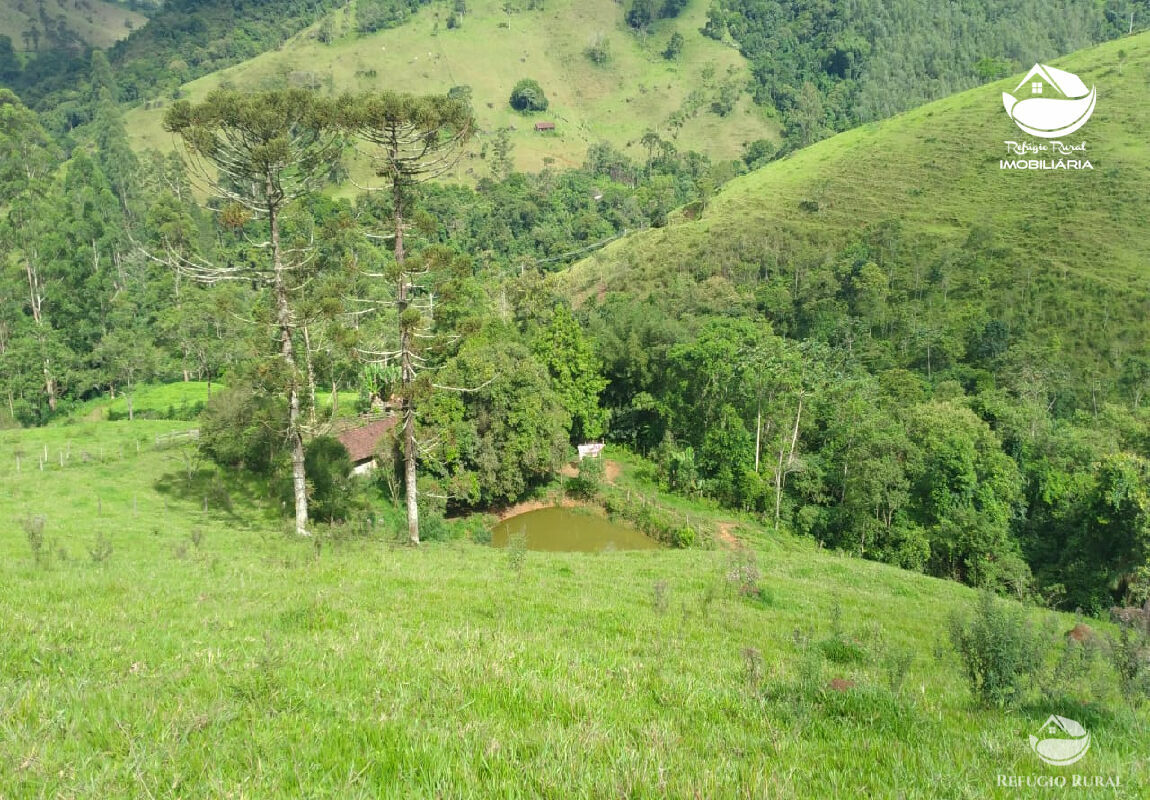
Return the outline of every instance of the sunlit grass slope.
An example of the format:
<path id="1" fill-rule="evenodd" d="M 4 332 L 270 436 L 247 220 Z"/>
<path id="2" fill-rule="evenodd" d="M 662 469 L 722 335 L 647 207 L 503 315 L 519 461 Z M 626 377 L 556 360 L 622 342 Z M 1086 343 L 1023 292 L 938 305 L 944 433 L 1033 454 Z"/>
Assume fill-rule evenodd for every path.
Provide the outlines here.
<path id="1" fill-rule="evenodd" d="M 75 33 L 86 43 L 94 47 L 105 48 L 128 36 L 134 28 L 140 27 L 147 21 L 146 17 L 124 6 L 102 0 L 47 0 L 28 0 L 20 4 L 15 0 L 4 0 L 0 5 L 0 35 L 6 35 L 11 39 L 14 47 L 21 50 L 24 46 L 23 33 L 36 26 L 43 34 L 43 25 L 40 15 L 41 8 L 51 22 L 63 19 L 67 28 Z M 47 48 L 46 39 L 42 34 L 40 48 Z"/>
<path id="2" fill-rule="evenodd" d="M 470 85 L 481 133 L 455 177 L 468 182 L 490 174 L 490 167 L 478 155 L 498 129 L 509 128 L 517 168 L 534 171 L 550 165 L 560 168 L 580 166 L 588 146 L 606 139 L 637 160 L 647 157 L 638 140 L 651 128 L 683 149 L 694 149 L 718 158 L 735 158 L 749 140 L 777 137 L 777 125 L 743 92 L 733 112 L 722 118 L 708 109 L 721 84 L 732 81 L 743 87 L 750 78 L 747 63 L 736 50 L 700 35 L 708 3 L 693 0 L 677 19 L 662 22 L 649 34 L 638 36 L 623 23 L 624 7 L 613 0 L 550 0 L 539 9 L 506 15 L 499 0 L 474 0 L 458 29 L 445 27 L 450 6 L 440 3 L 425 7 L 401 27 L 364 36 L 355 33 L 353 4 L 334 15 L 335 42 L 324 44 L 314 36 L 319 25 L 291 39 L 280 49 L 185 85 L 186 95 L 195 101 L 225 82 L 243 90 L 313 79 L 326 91 L 385 89 L 415 92 L 445 92 L 453 86 Z M 137 148 L 171 149 L 173 141 L 161 128 L 163 109 L 139 109 L 129 112 L 127 128 Z M 516 81 L 532 77 L 542 85 L 551 104 L 548 111 L 524 116 L 510 108 L 507 101 Z M 683 108 L 692 92 L 698 92 L 702 105 L 676 134 L 669 125 L 669 115 Z M 611 58 L 606 65 L 595 65 L 583 53 L 600 34 L 609 39 Z M 679 58 L 669 62 L 660 55 L 675 31 L 682 33 L 686 44 Z M 535 121 L 555 121 L 555 133 L 535 133 Z M 367 177 L 361 165 L 352 176 Z"/>
<path id="3" fill-rule="evenodd" d="M 141 417 L 188 420 L 195 417 L 212 396 L 226 389 L 225 385 L 217 381 L 211 383 L 193 380 L 158 384 L 141 384 L 130 394 L 133 413 Z M 109 395 L 97 397 L 80 404 L 65 417 L 52 424 L 69 424 L 79 421 L 91 422 L 109 419 L 121 419 L 129 415 L 129 404 L 127 395 L 121 390 L 114 399 Z M 337 411 L 339 416 L 354 416 L 357 397 L 355 392 L 341 391 L 338 396 Z M 333 399 L 330 391 L 319 391 L 317 395 L 317 408 L 325 410 L 331 408 Z"/>
<path id="4" fill-rule="evenodd" d="M 1095 736 L 1088 758 L 1072 771 L 1119 777 L 1123 791 L 1079 790 L 1080 797 L 1141 796 L 1147 777 L 1145 719 L 1112 697 L 1082 705 L 1088 682 L 1011 713 L 976 709 L 944 640 L 949 614 L 969 607 L 974 594 L 956 584 L 840 556 L 742 524 L 734 530 L 752 545 L 748 550 L 667 550 L 593 555 L 528 553 L 519 568 L 506 552 L 462 541 L 413 549 L 391 545 L 393 534 L 300 541 L 283 532 L 275 502 L 260 489 L 193 469 L 180 445 L 155 447 L 155 435 L 181 429 L 180 422 L 90 423 L 0 434 L 0 797 L 798 797 L 1016 797 L 1018 791 L 997 787 L 997 773 L 1050 776 L 1026 743 L 1051 711 L 1081 720 Z M 43 517 L 42 563 L 35 564 L 22 519 Z M 754 567 L 761 592 L 745 597 L 732 579 Z M 903 682 L 895 682 L 894 658 L 902 652 L 914 656 Z M 1048 620 L 1053 642 L 1074 622 L 1064 615 Z M 28 468 L 28 453 L 49 452 L 46 469 Z M 72 458 L 60 469 L 56 454 L 69 446 Z M 634 461 L 621 479 L 637 487 Z"/>
<path id="5" fill-rule="evenodd" d="M 688 294 L 707 277 L 744 273 L 783 274 L 802 292 L 802 277 L 789 274 L 795 269 L 811 271 L 837 258 L 845 246 L 885 222 L 901 230 L 899 248 L 883 264 L 895 288 L 919 298 L 928 288 L 956 309 L 964 302 L 987 307 L 1015 329 L 1026 328 L 1036 340 L 1057 341 L 1084 359 L 1108 361 L 1144 344 L 1150 329 L 1150 153 L 1145 141 L 1150 124 L 1150 33 L 1097 46 L 1053 62 L 1098 88 L 1098 102 L 1091 120 L 1065 142 L 1086 145 L 1085 152 L 1063 158 L 1090 159 L 1093 171 L 1016 171 L 999 169 L 1009 140 L 1041 141 L 1020 132 L 1003 111 L 1001 92 L 1013 91 L 1021 75 L 943 99 L 891 119 L 837 135 L 728 183 L 699 218 L 627 237 L 577 265 L 560 280 L 578 297 L 617 289 L 640 296 L 671 291 Z M 982 273 L 950 257 L 977 227 L 989 233 L 995 268 Z"/>

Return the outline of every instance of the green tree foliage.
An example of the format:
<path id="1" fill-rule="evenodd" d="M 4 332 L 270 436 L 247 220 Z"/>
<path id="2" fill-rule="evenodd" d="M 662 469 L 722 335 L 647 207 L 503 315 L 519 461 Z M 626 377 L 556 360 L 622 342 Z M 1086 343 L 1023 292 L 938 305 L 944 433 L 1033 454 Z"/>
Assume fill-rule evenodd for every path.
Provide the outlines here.
<path id="1" fill-rule="evenodd" d="M 110 60 L 116 68 L 122 99 L 135 100 L 174 90 L 183 82 L 249 58 L 276 47 L 291 36 L 342 4 L 340 0 L 167 0 L 147 23 L 110 49 Z M 373 4 L 365 0 L 358 4 L 360 20 Z"/>
<path id="2" fill-rule="evenodd" d="M 268 476 L 276 467 L 283 452 L 285 404 L 282 398 L 263 392 L 258 386 L 250 384 L 237 384 L 215 394 L 207 404 L 200 420 L 199 446 L 203 453 L 221 466 L 242 468 Z"/>
<path id="3" fill-rule="evenodd" d="M 386 179 L 391 202 L 383 229 L 392 237 L 391 266 L 382 274 L 389 290 L 394 287 L 395 328 L 384 341 L 392 346 L 374 343 L 367 353 L 398 361 L 408 533 L 412 543 L 419 544 L 417 454 L 415 432 L 418 397 L 416 386 L 422 375 L 421 387 L 426 391 L 428 363 L 419 341 L 434 337 L 434 300 L 424 303 L 416 295 L 425 293 L 433 299 L 437 280 L 461 278 L 470 263 L 444 248 L 428 248 L 426 257 L 409 266 L 405 236 L 409 219 L 415 219 L 419 228 L 433 227 L 426 214 L 413 214 L 414 193 L 419 184 L 445 173 L 459 156 L 475 125 L 468 105 L 447 96 L 419 96 L 391 93 L 341 97 L 339 120 L 344 129 L 374 146 L 372 154 L 378 175 Z"/>
<path id="4" fill-rule="evenodd" d="M 676 60 L 681 53 L 685 43 L 684 38 L 680 32 L 674 31 L 668 41 L 668 43 L 662 53 L 665 60 Z"/>
<path id="5" fill-rule="evenodd" d="M 552 386 L 571 418 L 571 441 L 576 444 L 600 439 L 605 431 L 606 415 L 599 402 L 599 397 L 607 382 L 601 377 L 592 343 L 584 336 L 579 324 L 566 305 L 561 305 L 556 308 L 550 323 L 540 331 L 532 345 L 538 361 L 548 370 Z"/>
<path id="6" fill-rule="evenodd" d="M 428 0 L 357 0 L 356 7 L 356 21 L 358 30 L 362 33 L 369 33 L 384 29 L 396 27 L 404 23 L 421 6 L 425 4 Z M 457 22 L 456 26 L 448 23 L 448 28 L 457 27 L 459 18 L 453 11 L 453 16 Z"/>
<path id="7" fill-rule="evenodd" d="M 909 436 L 922 450 L 921 469 L 913 476 L 915 499 L 912 518 L 929 530 L 932 572 L 990 588 L 1025 588 L 1030 577 L 1009 526 L 1022 507 L 1022 478 L 1015 462 L 1005 453 L 989 426 L 969 409 L 949 403 L 934 403 L 917 407 L 908 420 Z"/>
<path id="8" fill-rule="evenodd" d="M 346 449 L 338 439 L 330 436 L 318 436 L 307 443 L 305 459 L 306 472 L 311 496 L 309 512 L 313 520 L 332 522 L 346 520 L 351 509 L 354 495 L 351 483 L 352 464 Z"/>
<path id="9" fill-rule="evenodd" d="M 533 79 L 526 78 L 521 80 L 514 86 L 509 99 L 509 103 L 512 108 L 518 111 L 525 112 L 544 111 L 548 108 L 549 102 L 540 84 Z"/>
<path id="10" fill-rule="evenodd" d="M 295 340 L 302 323 L 294 304 L 307 284 L 308 246 L 287 247 L 282 223 L 291 205 L 317 186 L 342 151 L 343 124 L 334 106 L 303 90 L 272 91 L 249 96 L 218 89 L 198 106 L 183 101 L 172 106 L 165 115 L 165 129 L 180 136 L 190 150 L 200 158 L 212 193 L 230 205 L 226 211 L 232 220 L 241 221 L 253 216 L 267 222 L 267 257 L 261 266 L 242 267 L 213 265 L 181 259 L 172 265 L 204 283 L 240 278 L 259 282 L 270 291 L 270 328 L 276 337 L 280 371 L 271 378 L 287 398 L 286 428 L 292 463 L 297 533 L 305 536 L 308 518 L 302 404 L 304 379 Z M 309 379 L 311 374 L 310 351 L 305 347 L 304 360 Z"/>
<path id="11" fill-rule="evenodd" d="M 609 62 L 611 58 L 611 52 L 610 41 L 603 33 L 596 33 L 585 52 L 590 61 L 597 65 L 603 65 Z"/>
<path id="12" fill-rule="evenodd" d="M 439 392 L 430 399 L 420 425 L 435 446 L 426 466 L 453 503 L 469 506 L 514 502 L 533 486 L 551 476 L 567 458 L 571 419 L 545 368 L 524 344 L 493 329 L 488 335 L 471 340 L 439 371 L 436 382 L 468 390 L 459 392 Z"/>
<path id="13" fill-rule="evenodd" d="M 819 5 L 808 0 L 713 0 L 704 33 L 719 40 L 729 31 L 752 65 L 755 98 L 780 110 L 786 131 L 786 148 L 800 147 L 857 124 L 879 119 L 1067 52 L 1127 33 L 1128 15 L 1114 13 L 1105 6 L 1062 1 L 1053 5 L 1032 1 L 1023 3 L 992 0 L 940 7 L 922 0 Z M 1142 6 L 1134 10 L 1137 24 L 1144 25 L 1150 15 Z"/>

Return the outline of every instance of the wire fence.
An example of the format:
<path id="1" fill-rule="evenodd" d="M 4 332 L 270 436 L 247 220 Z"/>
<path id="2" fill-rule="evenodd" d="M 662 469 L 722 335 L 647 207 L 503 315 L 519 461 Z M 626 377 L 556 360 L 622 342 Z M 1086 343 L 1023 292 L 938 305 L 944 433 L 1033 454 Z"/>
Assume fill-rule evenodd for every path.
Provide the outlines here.
<path id="1" fill-rule="evenodd" d="M 146 452 L 153 452 L 182 447 L 199 439 L 199 428 L 190 429 L 92 442 L 81 439 L 68 439 L 51 443 L 26 441 L 21 439 L 0 443 L 0 474 L 13 475 L 36 472 L 62 471 L 99 464 L 107 464 L 132 459 Z"/>

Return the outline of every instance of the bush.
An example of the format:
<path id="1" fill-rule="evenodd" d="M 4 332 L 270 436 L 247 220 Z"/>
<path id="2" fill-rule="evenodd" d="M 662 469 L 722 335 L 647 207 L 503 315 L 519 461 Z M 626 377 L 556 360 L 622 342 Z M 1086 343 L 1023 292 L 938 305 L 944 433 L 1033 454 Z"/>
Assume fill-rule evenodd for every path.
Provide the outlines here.
<path id="1" fill-rule="evenodd" d="M 776 147 L 774 143 L 767 139 L 758 139 L 745 146 L 742 157 L 744 162 L 749 169 L 755 169 L 769 162 L 773 157 L 776 151 Z"/>
<path id="2" fill-rule="evenodd" d="M 604 468 L 602 459 L 596 458 L 584 458 L 579 465 L 578 477 L 570 478 L 566 483 L 567 493 L 573 497 L 585 500 L 594 499 L 600 492 L 604 475 Z"/>
<path id="3" fill-rule="evenodd" d="M 446 520 L 440 513 L 429 513 L 421 516 L 420 521 L 420 542 L 445 542 L 458 539 L 462 532 L 457 525 Z"/>
<path id="4" fill-rule="evenodd" d="M 28 516 L 20 521 L 25 532 L 28 543 L 33 555 L 34 562 L 39 566 L 42 562 L 44 547 L 44 531 L 46 520 L 43 515 Z"/>
<path id="5" fill-rule="evenodd" d="M 986 705 L 1001 707 L 1018 701 L 1031 677 L 1041 665 L 1041 643 L 1022 610 L 997 599 L 988 591 L 981 594 L 972 618 L 952 617 L 950 629 L 951 642 L 961 658 L 964 671 L 974 696 Z"/>
<path id="6" fill-rule="evenodd" d="M 672 531 L 669 544 L 677 548 L 686 548 L 694 546 L 697 540 L 697 535 L 694 529 L 689 526 L 685 525 Z"/>
<path id="7" fill-rule="evenodd" d="M 309 516 L 314 520 L 326 522 L 342 521 L 347 519 L 352 507 L 353 490 L 351 478 L 352 466 L 348 452 L 342 443 L 330 436 L 320 436 L 307 443 L 305 454 L 305 473 L 311 488 L 309 507 Z"/>
<path id="8" fill-rule="evenodd" d="M 1150 636 L 1131 625 L 1123 623 L 1120 627 L 1118 638 L 1108 637 L 1110 645 L 1108 651 L 1112 665 L 1118 678 L 1119 688 L 1124 698 L 1132 705 L 1136 706 L 1150 696 Z"/>
<path id="9" fill-rule="evenodd" d="M 134 410 L 131 416 L 135 419 L 162 420 L 172 420 L 191 421 L 197 419 L 206 407 L 205 401 L 196 401 L 190 404 L 186 400 L 181 402 L 178 406 L 170 404 L 164 409 L 144 409 Z M 120 411 L 109 409 L 107 415 L 107 421 L 120 421 L 129 419 L 129 413 L 125 411 Z"/>
<path id="10" fill-rule="evenodd" d="M 510 107 L 522 112 L 543 111 L 548 108 L 549 103 L 542 88 L 538 82 L 533 79 L 522 79 L 514 87 L 509 99 Z"/>
<path id="11" fill-rule="evenodd" d="M 610 61 L 611 54 L 610 49 L 610 41 L 601 33 L 595 35 L 591 43 L 585 51 L 585 54 L 591 62 L 597 65 L 602 65 Z"/>
<path id="12" fill-rule="evenodd" d="M 284 430 L 287 417 L 286 404 L 282 399 L 258 392 L 249 386 L 238 385 L 216 393 L 207 404 L 201 416 L 199 442 L 200 450 L 220 466 L 241 467 L 263 474 L 269 473 L 282 447 Z"/>
<path id="13" fill-rule="evenodd" d="M 819 642 L 819 649 L 827 660 L 840 665 L 847 664 L 862 663 L 866 661 L 866 653 L 858 643 L 841 636 L 834 636 Z"/>

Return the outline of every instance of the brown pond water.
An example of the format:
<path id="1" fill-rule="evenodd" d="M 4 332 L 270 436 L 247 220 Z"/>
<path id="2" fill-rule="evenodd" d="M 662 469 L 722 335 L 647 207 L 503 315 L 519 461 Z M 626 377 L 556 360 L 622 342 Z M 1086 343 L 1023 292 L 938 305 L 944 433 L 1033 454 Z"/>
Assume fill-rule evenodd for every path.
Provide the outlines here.
<path id="1" fill-rule="evenodd" d="M 521 533 L 525 535 L 527 549 L 538 551 L 562 551 L 595 552 L 654 549 L 660 546 L 658 542 L 637 531 L 609 521 L 597 515 L 576 509 L 550 507 L 531 511 L 506 519 L 492 529 L 492 544 L 497 547 L 507 547 L 511 537 Z"/>

